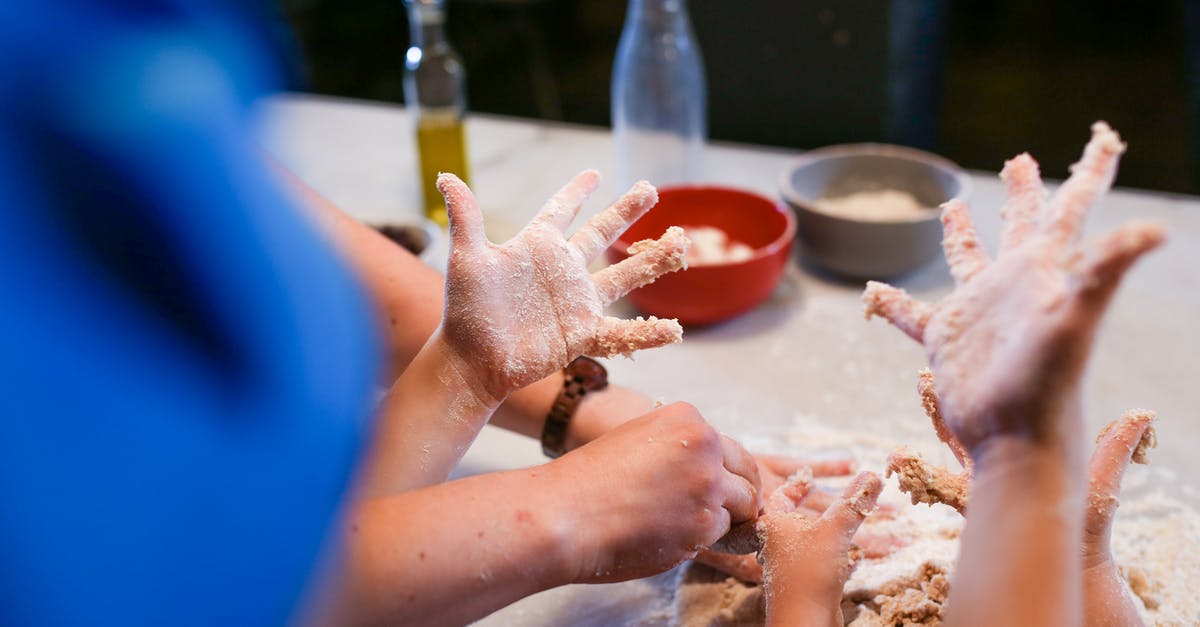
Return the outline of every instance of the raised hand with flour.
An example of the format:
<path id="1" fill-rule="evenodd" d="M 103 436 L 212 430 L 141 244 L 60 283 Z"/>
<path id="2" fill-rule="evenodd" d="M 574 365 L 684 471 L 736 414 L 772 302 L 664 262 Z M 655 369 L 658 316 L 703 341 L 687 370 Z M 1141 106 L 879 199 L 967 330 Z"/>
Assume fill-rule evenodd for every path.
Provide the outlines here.
<path id="1" fill-rule="evenodd" d="M 437 186 L 445 196 L 450 224 L 450 249 L 442 323 L 393 386 L 381 409 L 379 432 L 364 480 L 365 495 L 385 494 L 443 481 L 497 407 L 513 391 L 550 375 L 579 355 L 612 356 L 680 341 L 682 330 L 675 320 L 621 320 L 603 315 L 604 307 L 627 292 L 682 267 L 688 244 L 681 228 L 670 228 L 659 240 L 637 243 L 634 257 L 591 274 L 587 266 L 658 200 L 654 187 L 642 181 L 568 238 L 565 233 L 586 198 L 599 187 L 599 175 L 590 169 L 579 174 L 545 203 L 535 218 L 510 241 L 495 245 L 486 239 L 479 204 L 470 189 L 453 174 L 440 174 Z"/>
<path id="2" fill-rule="evenodd" d="M 446 308 L 440 332 L 469 380 L 482 382 L 481 400 L 490 403 L 561 368 L 578 355 L 609 357 L 681 341 L 682 329 L 676 320 L 621 320 L 603 315 L 603 308 L 632 289 L 682 267 L 688 244 L 681 228 L 671 227 L 659 240 L 637 243 L 637 255 L 590 275 L 587 267 L 633 222 L 658 202 L 656 189 L 645 181 L 638 182 L 610 207 L 593 218 L 568 239 L 565 232 L 580 210 L 580 205 L 599 185 L 599 173 L 589 170 L 578 175 L 548 200 L 536 217 L 511 240 L 499 245 L 487 241 L 477 200 L 464 183 L 452 174 L 441 174 L 437 185 L 446 198 L 450 223 L 451 249 L 447 273 Z"/>
<path id="3" fill-rule="evenodd" d="M 1104 122 L 1094 124 L 1093 136 L 1071 176 L 1047 202 L 1036 162 L 1026 153 L 1009 161 L 1001 175 L 1008 189 L 1008 201 L 1001 211 L 1005 221 L 999 256 L 992 261 L 984 251 L 964 203 L 955 199 L 943 206 L 944 249 L 958 288 L 934 306 L 917 301 L 895 287 L 870 281 L 864 295 L 868 316 L 880 314 L 925 347 L 939 384 L 938 392 L 947 425 L 972 453 L 992 435 L 1023 434 L 1042 441 L 1059 439 L 1060 431 L 1069 427 L 1077 441 L 1082 425 L 1075 421 L 1044 420 L 1045 413 L 1071 409 L 1078 396 L 1078 385 L 1097 324 L 1124 272 L 1144 253 L 1157 246 L 1165 238 L 1161 225 L 1133 222 L 1083 246 L 1079 245 L 1086 214 L 1110 187 L 1124 143 Z"/>
<path id="4" fill-rule="evenodd" d="M 973 484 L 961 554 L 949 604 L 951 621 L 975 624 L 1078 624 L 1084 619 L 1080 548 L 1086 495 L 1081 380 L 1099 320 L 1126 270 L 1142 255 L 1164 241 L 1161 226 L 1133 222 L 1080 247 L 1085 216 L 1111 186 L 1124 145 L 1113 129 L 1098 121 L 1080 161 L 1054 195 L 1047 198 L 1034 159 L 1024 154 L 1009 161 L 1001 175 L 1008 193 L 999 255 L 993 261 L 985 253 L 963 202 L 951 201 L 943 206 L 944 250 L 958 287 L 934 306 L 919 302 L 892 286 L 870 282 L 864 295 L 868 315 L 880 315 L 923 344 L 936 377 L 944 423 L 975 461 Z"/>

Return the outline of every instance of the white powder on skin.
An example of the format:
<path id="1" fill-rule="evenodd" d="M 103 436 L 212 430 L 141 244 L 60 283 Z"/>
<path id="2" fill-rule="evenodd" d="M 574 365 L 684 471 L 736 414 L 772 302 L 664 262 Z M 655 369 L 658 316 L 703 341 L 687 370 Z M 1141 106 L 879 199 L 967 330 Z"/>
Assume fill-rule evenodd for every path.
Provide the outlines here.
<path id="1" fill-rule="evenodd" d="M 718 575 L 697 575 L 698 566 L 684 566 L 655 577 L 613 584 L 570 585 L 546 591 L 478 622 L 481 627 L 576 625 L 607 627 L 611 625 L 665 626 L 670 625 L 762 625 L 761 590 Z M 1120 509 L 1115 519 L 1112 550 L 1123 575 L 1130 579 L 1140 595 L 1133 603 L 1149 607 L 1141 613 L 1147 625 L 1200 625 L 1200 513 L 1174 497 L 1160 493 L 1155 487 L 1179 482 L 1167 468 L 1155 466 L 1152 452 L 1150 466 L 1131 465 L 1124 476 Z M 893 519 L 871 517 L 864 525 L 874 532 L 892 534 L 909 542 L 885 559 L 862 559 L 844 588 L 846 596 L 863 600 L 844 604 L 846 622 L 857 627 L 883 625 L 879 611 L 894 611 L 896 603 L 920 609 L 921 583 L 925 569 L 943 567 L 950 576 L 957 558 L 962 517 L 946 506 L 913 506 L 889 479 L 879 500 L 897 511 Z M 751 452 L 833 459 L 854 458 L 860 468 L 881 472 L 887 455 L 899 444 L 910 444 L 926 453 L 932 464 L 955 465 L 956 461 L 917 410 L 913 416 L 877 419 L 870 428 L 846 429 L 825 415 L 797 413 L 787 431 L 743 435 L 740 439 Z M 818 487 L 839 492 L 849 479 L 817 478 Z M 876 592 L 887 590 L 894 595 L 880 600 Z M 1170 430 L 1169 423 L 1159 423 L 1158 428 Z"/>
<path id="2" fill-rule="evenodd" d="M 692 245 L 687 252 L 687 265 L 692 266 L 713 265 L 743 261 L 752 257 L 754 253 L 753 249 L 746 244 L 730 238 L 728 234 L 720 228 L 709 226 L 685 226 L 684 230 Z"/>
<path id="3" fill-rule="evenodd" d="M 928 213 L 931 209 L 923 205 L 910 193 L 892 189 L 883 189 L 857 192 L 842 196 L 820 198 L 814 201 L 814 206 L 822 212 L 845 218 L 868 221 L 891 221 L 912 219 Z"/>
<path id="4" fill-rule="evenodd" d="M 1114 524 L 1112 549 L 1122 575 L 1130 582 L 1139 611 L 1147 625 L 1191 625 L 1200 623 L 1200 513 L 1180 501 L 1148 487 L 1164 477 L 1164 470 L 1134 465 L 1126 471 L 1120 510 Z M 885 558 L 861 560 L 844 587 L 843 609 L 847 626 L 870 627 L 894 624 L 884 619 L 888 615 L 895 620 L 917 619 L 904 624 L 940 624 L 942 607 L 937 594 L 927 594 L 930 572 L 953 576 L 964 518 L 947 506 L 912 505 L 893 480 L 887 481 L 878 502 L 895 508 L 894 517 L 872 516 L 865 521 L 862 528 L 877 534 L 891 534 L 907 544 Z M 911 438 L 886 430 L 870 432 L 840 430 L 819 417 L 799 413 L 787 438 L 761 436 L 742 439 L 749 450 L 806 456 L 853 457 L 862 469 L 882 472 L 884 461 L 895 446 Z M 676 595 L 676 610 L 682 625 L 734 625 L 761 624 L 761 612 L 755 622 L 746 622 L 744 608 L 735 613 L 737 622 L 725 619 L 732 614 L 718 604 L 703 604 L 717 609 L 704 615 L 697 612 L 695 589 Z M 756 587 L 728 580 L 722 586 L 711 586 L 711 594 L 719 594 L 725 599 L 745 599 L 746 593 L 734 594 L 730 587 L 757 592 Z M 839 492 L 850 479 L 817 479 L 818 487 Z M 938 463 L 955 463 L 944 446 L 933 456 L 942 458 Z M 914 616 L 895 613 L 906 609 L 918 613 Z"/>

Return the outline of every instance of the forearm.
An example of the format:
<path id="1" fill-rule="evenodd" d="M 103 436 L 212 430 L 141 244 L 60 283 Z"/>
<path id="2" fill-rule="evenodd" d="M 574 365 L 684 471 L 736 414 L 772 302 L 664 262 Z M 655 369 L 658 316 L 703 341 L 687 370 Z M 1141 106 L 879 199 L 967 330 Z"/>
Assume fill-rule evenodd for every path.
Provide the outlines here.
<path id="1" fill-rule="evenodd" d="M 1079 548 L 1081 543 L 1083 516 L 1083 467 L 1070 445 L 1059 447 L 1030 441 L 1017 436 L 995 436 L 978 452 L 973 451 L 976 471 L 950 607 L 950 622 L 954 624 L 987 625 L 1076 625 L 1082 623 L 1082 587 Z"/>
<path id="2" fill-rule="evenodd" d="M 1132 598 L 1130 590 L 1118 572 L 1114 563 L 1109 560 L 1085 567 L 1083 576 L 1084 586 L 1085 625 L 1103 627 L 1139 627 L 1144 624 Z"/>
<path id="3" fill-rule="evenodd" d="M 366 497 L 376 497 L 421 487 L 444 481 L 496 409 L 501 399 L 490 398 L 468 371 L 464 372 L 465 365 L 442 340 L 440 333 L 435 333 L 400 376 L 385 397 L 378 412 L 376 430 L 361 477 L 361 494 Z"/>
<path id="4" fill-rule="evenodd" d="M 552 503 L 547 479 L 538 468 L 477 476 L 403 494 L 358 502 L 349 516 L 346 554 L 339 591 L 328 624 L 397 624 L 462 625 L 533 593 L 570 582 L 575 574 L 570 566 L 569 521 L 563 517 L 561 504 Z"/>

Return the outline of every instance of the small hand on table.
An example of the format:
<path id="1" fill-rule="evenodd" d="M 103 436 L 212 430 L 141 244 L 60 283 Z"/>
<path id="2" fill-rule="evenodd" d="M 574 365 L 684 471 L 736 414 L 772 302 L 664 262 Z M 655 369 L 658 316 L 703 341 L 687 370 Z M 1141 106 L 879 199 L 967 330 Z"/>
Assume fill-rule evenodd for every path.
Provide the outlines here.
<path id="1" fill-rule="evenodd" d="M 838 501 L 836 495 L 813 487 L 812 478 L 847 476 L 854 472 L 854 463 L 847 459 L 809 460 L 759 454 L 756 458 L 762 483 L 762 493 L 767 496 L 759 521 L 772 514 L 796 512 L 817 519 Z M 736 529 L 713 548 L 702 550 L 695 560 L 747 583 L 761 583 L 763 579 L 762 566 L 754 552 L 762 545 L 755 524 L 751 521 L 742 528 Z M 863 557 L 876 558 L 888 555 L 900 545 L 900 541 L 889 535 L 880 535 L 861 531 L 854 535 L 854 544 L 862 550 Z"/>
<path id="2" fill-rule="evenodd" d="M 843 625 L 841 605 L 844 586 L 855 566 L 850 554 L 858 527 L 873 509 L 882 487 L 881 479 L 871 472 L 862 472 L 854 478 L 843 494 L 819 515 L 803 512 L 800 507 L 808 489 L 802 482 L 776 493 L 774 510 L 759 518 L 758 527 L 764 545 L 758 557 L 762 563 L 768 625 Z M 789 504 L 793 511 L 786 511 Z"/>

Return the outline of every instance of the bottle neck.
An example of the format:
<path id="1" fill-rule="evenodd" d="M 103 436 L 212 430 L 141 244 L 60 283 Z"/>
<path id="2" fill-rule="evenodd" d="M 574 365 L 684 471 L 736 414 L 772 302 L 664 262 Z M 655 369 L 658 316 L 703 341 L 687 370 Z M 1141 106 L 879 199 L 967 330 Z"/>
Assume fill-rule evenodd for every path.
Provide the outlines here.
<path id="1" fill-rule="evenodd" d="M 648 28 L 652 32 L 668 32 L 686 35 L 691 29 L 686 0 L 630 0 L 626 18 L 626 28 L 638 30 Z"/>
<path id="2" fill-rule="evenodd" d="M 411 46 L 431 49 L 448 45 L 444 30 L 445 18 L 443 0 L 412 0 L 407 2 L 410 33 Z"/>
<path id="3" fill-rule="evenodd" d="M 687 0 L 630 0 L 628 8 L 628 19 L 653 19 L 657 20 L 678 18 L 687 16 Z"/>

